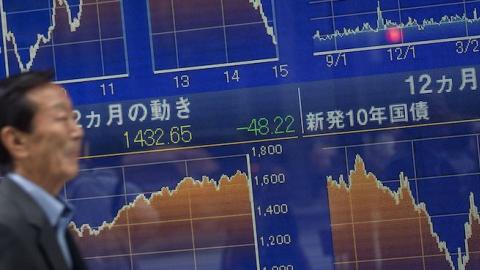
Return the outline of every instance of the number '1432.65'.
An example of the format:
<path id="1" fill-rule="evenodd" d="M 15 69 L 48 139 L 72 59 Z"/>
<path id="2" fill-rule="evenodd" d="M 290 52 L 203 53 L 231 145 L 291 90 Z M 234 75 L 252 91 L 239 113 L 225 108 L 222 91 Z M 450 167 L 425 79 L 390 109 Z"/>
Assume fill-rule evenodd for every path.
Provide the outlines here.
<path id="1" fill-rule="evenodd" d="M 184 125 L 180 126 L 174 126 L 166 130 L 162 128 L 151 128 L 141 129 L 131 133 L 127 131 L 123 134 L 124 136 L 126 147 L 128 149 L 133 145 L 142 147 L 146 147 L 159 146 L 171 144 L 187 143 L 191 142 L 193 136 L 190 129 L 192 125 Z"/>

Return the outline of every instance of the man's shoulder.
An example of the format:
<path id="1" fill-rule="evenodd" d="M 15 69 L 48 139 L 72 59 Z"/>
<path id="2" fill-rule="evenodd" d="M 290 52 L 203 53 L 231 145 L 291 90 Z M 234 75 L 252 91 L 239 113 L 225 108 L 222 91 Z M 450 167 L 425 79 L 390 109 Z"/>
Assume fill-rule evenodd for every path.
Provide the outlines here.
<path id="1" fill-rule="evenodd" d="M 0 190 L 0 224 L 7 225 L 12 225 L 10 224 L 16 225 L 20 221 L 24 221 L 23 213 L 20 210 L 16 203 L 9 197 L 11 196 L 4 196 Z"/>
<path id="2" fill-rule="evenodd" d="M 22 225 L 26 222 L 26 218 L 24 212 L 20 208 L 18 203 L 21 203 L 22 195 L 15 193 L 15 190 L 11 188 L 9 184 L 3 181 L 10 181 L 8 180 L 3 180 L 0 184 L 0 224 L 10 227 L 14 228 Z"/>
<path id="3" fill-rule="evenodd" d="M 31 203 L 31 199 L 29 195 L 17 184 L 12 180 L 8 178 L 6 178 L 0 182 L 0 200 L 2 199 L 5 201 L 23 203 Z"/>
<path id="4" fill-rule="evenodd" d="M 12 241 L 16 241 L 24 243 L 36 238 L 38 234 L 38 229 L 30 224 L 29 219 L 21 209 L 15 203 L 8 199 L 0 198 L 0 236 L 2 245 L 8 244 L 8 242 Z"/>

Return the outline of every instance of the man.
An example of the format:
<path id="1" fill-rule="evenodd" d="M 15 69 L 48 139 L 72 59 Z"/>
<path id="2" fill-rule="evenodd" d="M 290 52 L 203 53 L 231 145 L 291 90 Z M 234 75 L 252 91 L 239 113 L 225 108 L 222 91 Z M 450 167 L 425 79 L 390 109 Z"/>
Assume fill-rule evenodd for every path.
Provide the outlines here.
<path id="1" fill-rule="evenodd" d="M 6 178 L 0 182 L 0 270 L 77 270 L 84 269 L 83 263 L 67 229 L 72 215 L 71 208 L 56 197 L 63 188 L 65 182 L 78 174 L 78 161 L 83 135 L 83 130 L 76 123 L 72 109 L 72 104 L 64 89 L 50 82 L 53 76 L 49 73 L 29 72 L 0 81 L 0 166 L 2 174 Z"/>

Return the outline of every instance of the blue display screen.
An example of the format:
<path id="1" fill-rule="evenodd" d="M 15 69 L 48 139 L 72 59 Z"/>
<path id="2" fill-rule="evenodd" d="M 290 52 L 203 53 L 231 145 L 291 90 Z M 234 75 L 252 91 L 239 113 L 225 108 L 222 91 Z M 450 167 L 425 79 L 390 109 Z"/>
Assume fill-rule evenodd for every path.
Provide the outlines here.
<path id="1" fill-rule="evenodd" d="M 31 70 L 54 70 L 56 82 L 63 85 L 74 101 L 77 120 L 86 133 L 79 177 L 66 184 L 61 196 L 77 208 L 70 227 L 90 269 L 271 270 L 336 269 L 443 269 L 460 270 L 480 268 L 480 141 L 480 88 L 480 1 L 474 0 L 112 0 L 1 0 L 2 47 L 0 57 L 0 74 L 5 76 Z"/>

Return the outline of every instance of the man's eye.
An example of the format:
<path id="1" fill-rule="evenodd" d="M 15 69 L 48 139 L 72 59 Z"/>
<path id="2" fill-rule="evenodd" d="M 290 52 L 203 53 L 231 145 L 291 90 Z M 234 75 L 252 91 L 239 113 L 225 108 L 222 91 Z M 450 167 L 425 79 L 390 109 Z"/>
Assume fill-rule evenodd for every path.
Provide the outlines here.
<path id="1" fill-rule="evenodd" d="M 58 121 L 65 121 L 70 119 L 65 115 L 66 116 L 57 116 L 56 119 Z"/>

